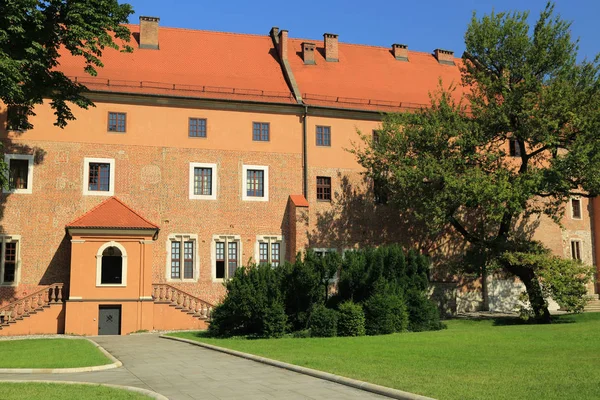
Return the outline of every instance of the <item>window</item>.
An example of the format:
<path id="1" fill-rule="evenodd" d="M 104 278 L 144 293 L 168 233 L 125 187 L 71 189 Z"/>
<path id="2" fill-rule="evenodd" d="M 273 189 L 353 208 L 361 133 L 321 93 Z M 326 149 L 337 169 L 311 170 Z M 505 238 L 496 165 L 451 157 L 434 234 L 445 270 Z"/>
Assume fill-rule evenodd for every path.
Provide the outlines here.
<path id="1" fill-rule="evenodd" d="M 114 159 L 94 158 L 84 158 L 84 170 L 83 195 L 91 195 L 112 196 L 114 193 L 115 171 L 114 164 L 115 163 Z"/>
<path id="2" fill-rule="evenodd" d="M 577 240 L 571 240 L 571 253 L 572 259 L 577 260 L 582 260 L 581 253 L 581 241 Z"/>
<path id="3" fill-rule="evenodd" d="M 385 205 L 388 201 L 389 190 L 382 179 L 374 179 L 373 184 L 374 200 L 375 204 L 380 204 Z"/>
<path id="4" fill-rule="evenodd" d="M 573 198 L 572 200 L 571 198 L 572 216 L 573 219 L 582 219 L 582 214 L 581 201 L 582 200 Z"/>
<path id="5" fill-rule="evenodd" d="M 207 138 L 207 120 L 198 118 L 189 118 L 189 137 L 194 137 Z"/>
<path id="6" fill-rule="evenodd" d="M 108 112 L 108 132 L 126 132 L 126 113 L 112 112 Z"/>
<path id="7" fill-rule="evenodd" d="M 8 167 L 8 189 L 4 189 L 4 193 L 9 193 L 32 194 L 33 165 L 34 159 L 34 155 L 5 154 L 5 162 Z"/>
<path id="8" fill-rule="evenodd" d="M 338 251 L 334 248 L 314 248 L 312 249 L 316 256 L 321 257 L 325 257 L 326 254 L 331 253 L 335 253 Z"/>
<path id="9" fill-rule="evenodd" d="M 189 198 L 199 200 L 216 200 L 217 196 L 216 178 L 217 174 L 217 164 L 197 163 L 190 163 L 189 178 Z"/>
<path id="10" fill-rule="evenodd" d="M 197 254 L 197 235 L 193 234 L 172 234 L 168 236 L 167 245 L 167 250 L 168 254 L 167 261 L 167 281 L 197 281 L 199 273 L 199 264 Z"/>
<path id="11" fill-rule="evenodd" d="M 273 236 L 258 235 L 255 250 L 255 258 L 259 264 L 269 264 L 272 266 L 279 266 L 282 260 L 284 251 L 283 241 L 283 237 L 275 235 Z"/>
<path id="12" fill-rule="evenodd" d="M 327 126 L 317 126 L 316 129 L 316 145 L 319 146 L 331 146 L 331 128 Z"/>
<path id="13" fill-rule="evenodd" d="M 242 200 L 249 201 L 268 201 L 269 193 L 269 166 L 243 165 L 243 177 Z"/>
<path id="14" fill-rule="evenodd" d="M 236 235 L 215 235 L 213 238 L 213 249 L 211 249 L 213 261 L 213 273 L 212 271 L 213 280 L 222 280 L 231 278 L 235 273 L 239 265 L 239 261 L 241 253 L 241 243 L 240 236 Z"/>
<path id="15" fill-rule="evenodd" d="M 372 133 L 372 143 L 374 144 L 378 144 L 380 140 L 380 131 L 378 130 L 373 130 Z"/>
<path id="16" fill-rule="evenodd" d="M 510 139 L 509 142 L 509 153 L 511 157 L 521 157 L 521 149 L 517 140 L 515 139 Z"/>
<path id="17" fill-rule="evenodd" d="M 269 141 L 270 139 L 269 134 L 270 128 L 270 124 L 268 123 L 254 122 L 253 125 L 253 141 Z"/>
<path id="18" fill-rule="evenodd" d="M 331 201 L 331 177 L 317 177 L 317 200 L 324 201 Z"/>
<path id="19" fill-rule="evenodd" d="M 22 120 L 26 116 L 27 112 L 27 108 L 20 106 L 8 106 L 7 111 L 7 118 L 6 129 L 10 131 L 23 131 L 26 129 Z"/>
<path id="20" fill-rule="evenodd" d="M 96 257 L 97 266 L 96 275 L 96 286 L 113 286 L 124 287 L 127 283 L 127 253 L 125 248 L 120 243 L 113 241 L 105 243 L 99 247 Z"/>
<path id="21" fill-rule="evenodd" d="M 7 285 L 16 285 L 19 280 L 18 278 L 20 270 L 20 250 L 19 246 L 20 240 L 20 236 L 14 235 L 2 235 L 0 238 L 0 284 Z"/>

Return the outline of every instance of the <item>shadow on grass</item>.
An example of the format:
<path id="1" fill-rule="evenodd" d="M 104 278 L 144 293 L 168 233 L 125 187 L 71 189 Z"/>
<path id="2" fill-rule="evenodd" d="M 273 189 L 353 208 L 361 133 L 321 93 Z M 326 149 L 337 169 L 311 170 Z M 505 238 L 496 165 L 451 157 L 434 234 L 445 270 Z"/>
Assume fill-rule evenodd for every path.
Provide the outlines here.
<path id="1" fill-rule="evenodd" d="M 478 322 L 491 321 L 493 326 L 504 326 L 527 325 L 545 325 L 547 324 L 539 323 L 534 318 L 524 319 L 518 316 L 505 316 L 483 315 L 465 315 L 454 319 L 457 319 Z M 567 324 L 579 322 L 574 314 L 565 314 L 563 315 L 556 315 L 552 316 L 552 324 Z"/>

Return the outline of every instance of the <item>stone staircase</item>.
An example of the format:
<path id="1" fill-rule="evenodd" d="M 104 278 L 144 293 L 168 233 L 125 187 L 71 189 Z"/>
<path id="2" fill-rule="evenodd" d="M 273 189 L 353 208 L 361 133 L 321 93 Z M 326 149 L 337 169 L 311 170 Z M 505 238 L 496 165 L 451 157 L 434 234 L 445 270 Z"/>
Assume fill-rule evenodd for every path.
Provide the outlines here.
<path id="1" fill-rule="evenodd" d="M 590 300 L 587 304 L 584 310 L 584 312 L 600 312 L 600 301 L 599 296 L 600 295 L 597 294 L 590 296 Z"/>
<path id="2" fill-rule="evenodd" d="M 66 293 L 63 283 L 57 283 L 45 287 L 25 297 L 16 300 L 0 308 L 0 330 L 7 330 L 24 319 L 42 312 L 53 305 L 62 305 L 66 299 Z"/>
<path id="3" fill-rule="evenodd" d="M 167 304 L 172 307 L 199 320 L 209 321 L 214 306 L 207 302 L 168 284 L 160 283 L 162 284 L 153 284 L 153 289 L 152 296 L 155 304 Z"/>

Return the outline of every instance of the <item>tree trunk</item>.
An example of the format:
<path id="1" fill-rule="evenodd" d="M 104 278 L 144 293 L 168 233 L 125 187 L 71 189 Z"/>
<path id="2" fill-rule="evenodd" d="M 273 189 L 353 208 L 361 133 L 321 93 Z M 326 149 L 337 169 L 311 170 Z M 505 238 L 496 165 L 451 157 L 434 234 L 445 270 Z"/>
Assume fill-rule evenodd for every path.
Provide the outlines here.
<path id="1" fill-rule="evenodd" d="M 489 294 L 488 283 L 487 281 L 488 277 L 486 265 L 484 265 L 482 271 L 481 277 L 482 281 L 482 298 L 483 302 L 482 307 L 482 311 L 489 311 Z"/>
<path id="2" fill-rule="evenodd" d="M 547 324 L 551 323 L 551 317 L 545 300 L 543 296 L 539 281 L 532 270 L 528 268 L 518 267 L 512 267 L 507 267 L 508 271 L 519 277 L 524 284 L 528 295 L 531 306 L 535 316 L 535 320 L 539 323 Z"/>

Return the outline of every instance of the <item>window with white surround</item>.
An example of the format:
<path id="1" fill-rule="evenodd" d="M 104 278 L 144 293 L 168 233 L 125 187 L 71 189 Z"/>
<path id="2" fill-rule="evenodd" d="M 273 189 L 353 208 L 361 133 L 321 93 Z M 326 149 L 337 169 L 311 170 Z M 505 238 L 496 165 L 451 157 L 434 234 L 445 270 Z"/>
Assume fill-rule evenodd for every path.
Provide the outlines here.
<path id="1" fill-rule="evenodd" d="M 572 198 L 571 201 L 571 214 L 573 219 L 582 219 L 582 206 L 581 199 L 577 198 Z"/>
<path id="2" fill-rule="evenodd" d="M 104 243 L 98 250 L 96 257 L 97 268 L 96 273 L 96 286 L 125 287 L 127 284 L 127 252 L 123 245 L 114 241 Z"/>
<path id="3" fill-rule="evenodd" d="M 84 195 L 114 196 L 115 176 L 115 160 L 107 158 L 84 158 L 83 192 Z"/>
<path id="4" fill-rule="evenodd" d="M 285 251 L 283 237 L 280 235 L 257 235 L 257 240 L 255 246 L 255 259 L 258 264 L 269 264 L 274 267 L 279 266 L 283 261 L 285 255 Z"/>
<path id="5" fill-rule="evenodd" d="M 242 194 L 242 200 L 247 201 L 269 201 L 269 166 L 247 165 L 243 165 Z"/>
<path id="6" fill-rule="evenodd" d="M 197 281 L 199 274 L 199 262 L 197 246 L 198 238 L 196 234 L 176 234 L 168 235 L 167 246 L 167 256 L 166 277 L 167 281 Z"/>
<path id="7" fill-rule="evenodd" d="M 4 193 L 27 194 L 32 194 L 34 155 L 12 154 L 5 154 L 5 162 L 8 168 L 8 189 L 4 188 Z"/>
<path id="8" fill-rule="evenodd" d="M 337 251 L 337 249 L 333 248 L 312 248 L 313 252 L 319 257 L 323 257 L 328 253 L 336 253 Z"/>
<path id="9" fill-rule="evenodd" d="M 239 235 L 213 235 L 213 239 L 211 244 L 212 276 L 213 281 L 219 281 L 228 279 L 232 277 L 237 269 L 241 265 L 240 261 L 242 252 L 241 243 L 241 239 Z"/>
<path id="10" fill-rule="evenodd" d="M 217 165 L 213 163 L 199 163 L 191 162 L 189 169 L 189 198 L 193 200 L 216 200 L 217 196 Z"/>
<path id="11" fill-rule="evenodd" d="M 582 245 L 580 240 L 571 240 L 570 245 L 571 243 L 571 255 L 572 259 L 581 261 L 582 259 Z"/>
<path id="12" fill-rule="evenodd" d="M 3 285 L 13 286 L 17 285 L 19 281 L 21 260 L 20 255 L 20 241 L 21 237 L 18 235 L 0 235 L 0 284 Z"/>

